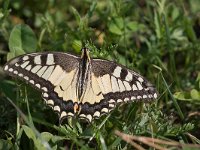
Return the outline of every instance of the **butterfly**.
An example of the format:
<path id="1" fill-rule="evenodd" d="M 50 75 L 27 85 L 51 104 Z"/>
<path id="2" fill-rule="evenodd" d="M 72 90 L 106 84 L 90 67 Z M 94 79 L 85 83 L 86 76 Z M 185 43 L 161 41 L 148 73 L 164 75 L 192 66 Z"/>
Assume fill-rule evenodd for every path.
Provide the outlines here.
<path id="1" fill-rule="evenodd" d="M 118 103 L 140 100 L 144 100 L 144 101 L 157 99 L 158 95 L 157 92 L 153 85 L 142 76 L 134 71 L 130 70 L 123 66 L 111 61 L 99 59 L 92 59 L 89 55 L 89 49 L 85 48 L 82 48 L 82 53 L 80 57 L 66 53 L 58 52 L 45 52 L 25 54 L 12 59 L 5 64 L 4 71 L 13 77 L 17 77 L 27 82 L 37 89 L 42 92 L 42 97 L 45 101 L 54 111 L 58 113 L 60 121 L 68 117 L 78 116 L 81 119 L 85 119 L 90 122 L 94 119 L 98 118 L 102 115 L 108 113 L 115 108 Z"/>

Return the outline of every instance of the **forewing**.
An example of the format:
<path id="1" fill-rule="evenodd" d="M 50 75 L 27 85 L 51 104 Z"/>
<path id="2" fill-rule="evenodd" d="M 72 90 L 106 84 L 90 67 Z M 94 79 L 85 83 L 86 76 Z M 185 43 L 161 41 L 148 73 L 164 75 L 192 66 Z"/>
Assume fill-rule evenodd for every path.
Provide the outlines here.
<path id="1" fill-rule="evenodd" d="M 4 71 L 13 77 L 17 77 L 29 83 L 34 87 L 42 91 L 43 98 L 49 106 L 60 115 L 60 119 L 64 118 L 62 117 L 72 116 L 74 112 L 73 108 L 74 100 L 76 100 L 76 88 L 77 76 L 79 64 L 80 59 L 76 56 L 64 53 L 54 52 L 46 52 L 42 53 L 33 53 L 20 56 L 13 59 L 8 62 L 4 67 Z"/>

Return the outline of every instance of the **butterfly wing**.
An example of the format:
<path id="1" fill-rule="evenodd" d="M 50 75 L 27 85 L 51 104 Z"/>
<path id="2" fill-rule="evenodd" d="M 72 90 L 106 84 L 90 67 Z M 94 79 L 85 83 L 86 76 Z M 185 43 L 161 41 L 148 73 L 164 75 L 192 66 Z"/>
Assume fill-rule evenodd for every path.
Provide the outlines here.
<path id="1" fill-rule="evenodd" d="M 76 88 L 77 77 L 79 65 L 80 58 L 76 57 L 76 56 L 64 53 L 56 52 L 46 52 L 42 53 L 33 53 L 20 56 L 13 59 L 8 62 L 4 67 L 4 71 L 8 73 L 8 74 L 12 76 L 17 77 L 29 83 L 34 87 L 42 91 L 43 98 L 49 106 L 60 115 L 60 119 L 61 118 L 73 115 L 73 108 L 74 103 L 77 99 Z"/>
<path id="2" fill-rule="evenodd" d="M 89 82 L 88 83 L 87 88 L 82 100 L 82 108 L 80 113 L 80 117 L 85 118 L 90 121 L 94 118 L 99 118 L 103 114 L 110 112 L 118 103 L 131 101 L 142 100 L 147 101 L 152 100 L 157 98 L 157 92 L 155 88 L 143 77 L 137 73 L 113 62 L 105 60 L 97 59 L 93 59 L 91 63 L 92 69 Z"/>
<path id="3" fill-rule="evenodd" d="M 54 52 L 48 52 L 44 53 L 34 53 L 20 56 L 11 60 L 5 65 L 4 70 L 12 76 L 17 77 L 21 79 L 26 81 L 36 88 L 42 91 L 43 98 L 53 109 L 55 111 L 59 114 L 61 120 L 66 117 L 74 115 L 74 106 L 75 102 L 79 103 L 77 96 L 76 89 L 78 78 L 80 58 L 70 54 Z M 91 62 L 91 68 L 89 72 L 86 89 L 81 98 L 81 108 L 79 114 L 80 118 L 86 119 L 91 122 L 93 118 L 99 118 L 103 114 L 110 112 L 116 105 L 118 103 L 141 99 L 146 100 L 151 100 L 157 98 L 157 93 L 155 88 L 143 77 L 135 72 L 113 62 L 99 59 L 92 59 Z"/>

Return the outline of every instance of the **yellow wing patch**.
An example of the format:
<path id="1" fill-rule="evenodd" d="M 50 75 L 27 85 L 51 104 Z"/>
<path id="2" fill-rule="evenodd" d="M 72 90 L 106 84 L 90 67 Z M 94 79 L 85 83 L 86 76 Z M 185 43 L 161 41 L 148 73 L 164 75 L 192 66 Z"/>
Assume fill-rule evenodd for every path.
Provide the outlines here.
<path id="1" fill-rule="evenodd" d="M 57 66 L 51 75 L 48 80 L 54 85 L 55 85 L 54 91 L 58 94 L 59 97 L 66 101 L 71 100 L 75 102 L 77 102 L 78 98 L 77 99 L 76 89 L 77 73 L 78 73 L 77 69 L 70 71 L 72 72 L 67 72 L 62 69 L 61 67 Z"/>
<path id="2" fill-rule="evenodd" d="M 87 102 L 91 104 L 98 103 L 103 99 L 104 99 L 102 92 L 102 90 L 99 84 L 98 85 L 98 80 L 94 75 L 92 72 L 91 76 L 91 80 L 88 80 L 87 87 L 86 85 L 86 90 L 81 99 L 81 101 L 83 104 Z"/>

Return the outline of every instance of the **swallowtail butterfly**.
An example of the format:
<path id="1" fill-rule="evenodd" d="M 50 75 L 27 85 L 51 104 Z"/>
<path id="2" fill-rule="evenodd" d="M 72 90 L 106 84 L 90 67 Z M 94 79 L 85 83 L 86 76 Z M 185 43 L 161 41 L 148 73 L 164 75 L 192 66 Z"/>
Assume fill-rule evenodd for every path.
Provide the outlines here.
<path id="1" fill-rule="evenodd" d="M 10 75 L 24 80 L 42 92 L 42 97 L 51 108 L 58 113 L 60 120 L 62 120 L 67 117 L 72 117 L 75 115 L 82 119 L 86 119 L 90 122 L 94 119 L 98 118 L 103 114 L 109 113 L 118 103 L 139 100 L 152 100 L 157 98 L 157 91 L 146 79 L 137 73 L 111 61 L 99 59 L 91 59 L 89 56 L 89 51 L 87 48 L 83 48 L 81 58 L 67 53 L 57 52 L 47 52 L 26 54 L 15 58 L 9 61 L 4 67 L 4 71 Z"/>

